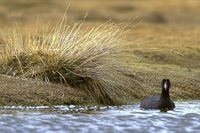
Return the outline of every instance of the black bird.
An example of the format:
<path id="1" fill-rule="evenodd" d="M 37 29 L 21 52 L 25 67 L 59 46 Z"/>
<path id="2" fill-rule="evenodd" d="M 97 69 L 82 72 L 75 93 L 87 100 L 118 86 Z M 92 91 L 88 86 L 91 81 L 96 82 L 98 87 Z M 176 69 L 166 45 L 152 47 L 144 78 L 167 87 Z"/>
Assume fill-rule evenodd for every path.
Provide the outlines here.
<path id="1" fill-rule="evenodd" d="M 147 98 L 146 96 L 144 100 L 140 102 L 140 108 L 145 109 L 153 109 L 168 110 L 173 110 L 175 107 L 175 105 L 173 101 L 171 101 L 169 93 L 169 89 L 171 84 L 170 85 L 170 80 L 168 79 L 163 79 L 161 84 L 162 90 L 160 97 L 159 95 L 147 96 Z"/>

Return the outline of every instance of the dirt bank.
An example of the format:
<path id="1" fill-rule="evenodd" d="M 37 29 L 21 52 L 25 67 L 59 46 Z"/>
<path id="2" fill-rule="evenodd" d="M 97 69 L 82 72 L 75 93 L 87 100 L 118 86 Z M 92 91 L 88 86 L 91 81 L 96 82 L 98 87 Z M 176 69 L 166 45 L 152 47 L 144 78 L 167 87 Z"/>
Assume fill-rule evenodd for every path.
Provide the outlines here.
<path id="1" fill-rule="evenodd" d="M 51 105 L 56 105 L 77 104 L 87 104 L 94 103 L 92 104 L 96 103 L 88 97 L 85 93 L 80 90 L 77 90 L 73 88 L 62 86 L 64 85 L 54 85 L 49 83 L 45 83 L 43 82 L 30 79 L 24 79 L 9 77 L 11 76 L 0 75 L 0 105 Z"/>

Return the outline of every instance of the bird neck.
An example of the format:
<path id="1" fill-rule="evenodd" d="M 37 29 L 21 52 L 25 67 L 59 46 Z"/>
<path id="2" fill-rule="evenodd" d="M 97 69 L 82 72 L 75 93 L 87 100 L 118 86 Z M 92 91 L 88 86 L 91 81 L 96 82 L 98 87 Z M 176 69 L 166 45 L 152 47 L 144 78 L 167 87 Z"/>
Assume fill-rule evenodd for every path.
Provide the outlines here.
<path id="1" fill-rule="evenodd" d="M 162 89 L 161 98 L 168 99 L 170 99 L 169 90 L 168 88 L 168 90 Z"/>

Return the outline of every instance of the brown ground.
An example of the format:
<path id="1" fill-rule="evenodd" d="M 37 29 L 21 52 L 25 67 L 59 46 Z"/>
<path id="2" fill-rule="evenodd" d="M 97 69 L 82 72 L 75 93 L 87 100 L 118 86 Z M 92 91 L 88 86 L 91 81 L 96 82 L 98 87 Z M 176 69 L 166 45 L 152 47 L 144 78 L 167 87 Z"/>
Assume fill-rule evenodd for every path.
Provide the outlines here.
<path id="1" fill-rule="evenodd" d="M 121 56 L 120 60 L 125 61 L 126 65 L 132 68 L 133 72 L 131 75 L 140 83 L 141 87 L 145 88 L 149 92 L 141 95 L 141 97 L 137 97 L 136 100 L 143 98 L 146 95 L 152 94 L 160 92 L 160 82 L 162 78 L 170 78 L 172 82 L 172 87 L 171 92 L 173 99 L 179 100 L 200 99 L 200 36 L 199 38 L 200 32 L 200 1 L 196 0 L 170 0 L 166 2 L 162 0 L 82 0 L 74 0 L 70 2 L 70 7 L 67 13 L 68 19 L 70 21 L 78 21 L 83 19 L 86 14 L 87 14 L 85 26 L 90 26 L 110 20 L 118 23 L 125 22 L 129 22 L 130 33 L 127 35 L 132 43 L 126 48 Z M 72 88 L 68 88 L 61 85 L 52 85 L 32 80 L 27 80 L 17 79 L 0 75 L 0 104 L 7 105 L 19 104 L 28 105 L 39 105 L 66 104 L 72 103 L 77 104 L 87 104 L 93 102 L 84 93 L 79 90 L 75 90 Z M 23 33 L 34 29 L 38 18 L 39 27 L 43 27 L 48 23 L 60 22 L 67 6 L 68 5 L 65 0 L 18 0 L 0 0 L 0 35 L 4 35 L 7 28 L 16 23 Z"/>
<path id="2" fill-rule="evenodd" d="M 49 83 L 45 83 L 43 82 L 30 79 L 24 79 L 9 77 L 11 76 L 0 75 L 0 104 L 3 105 L 52 105 L 63 104 L 61 105 L 68 104 L 80 104 L 82 105 L 94 103 L 84 92 L 69 87 L 65 87 L 61 85 L 54 85 Z"/>

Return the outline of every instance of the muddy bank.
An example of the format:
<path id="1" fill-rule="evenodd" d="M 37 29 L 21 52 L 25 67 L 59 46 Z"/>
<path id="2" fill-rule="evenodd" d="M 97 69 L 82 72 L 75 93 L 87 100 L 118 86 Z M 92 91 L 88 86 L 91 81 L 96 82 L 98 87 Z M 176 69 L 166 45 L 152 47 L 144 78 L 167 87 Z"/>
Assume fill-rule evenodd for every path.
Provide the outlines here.
<path id="1" fill-rule="evenodd" d="M 0 75 L 0 105 L 50 105 L 54 105 L 81 104 L 87 104 L 96 103 L 86 95 L 83 91 L 74 89 L 75 88 L 66 87 L 62 85 L 54 85 L 49 83 L 45 83 L 40 81 L 38 81 L 31 79 L 24 79 L 9 77 L 11 76 Z"/>
<path id="2" fill-rule="evenodd" d="M 87 95 L 85 92 L 79 89 L 72 88 L 63 86 L 64 85 L 47 83 L 40 81 L 32 79 L 22 79 L 17 77 L 13 77 L 4 75 L 0 75 L 0 105 L 21 105 L 25 106 L 30 105 L 30 106 L 49 105 L 47 106 L 56 105 L 67 105 L 71 104 L 78 105 L 97 105 L 98 103 Z M 123 104 L 133 104 L 134 102 L 138 102 L 146 96 L 149 95 L 160 94 L 160 80 L 166 76 L 155 73 L 148 72 L 146 73 L 137 72 L 133 75 L 141 85 L 137 86 L 137 90 L 133 90 L 132 94 L 132 98 L 122 99 Z M 174 101 L 180 101 L 195 100 L 199 99 L 200 93 L 199 85 L 199 81 L 188 77 L 183 78 L 175 76 L 172 73 L 171 76 L 167 76 L 172 80 L 171 96 Z M 132 101 L 129 100 L 132 99 Z"/>

